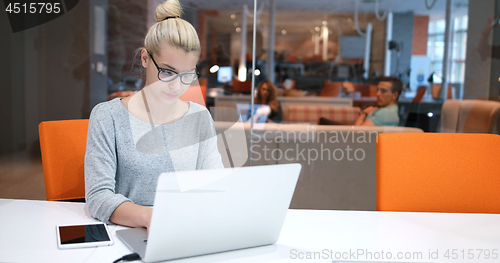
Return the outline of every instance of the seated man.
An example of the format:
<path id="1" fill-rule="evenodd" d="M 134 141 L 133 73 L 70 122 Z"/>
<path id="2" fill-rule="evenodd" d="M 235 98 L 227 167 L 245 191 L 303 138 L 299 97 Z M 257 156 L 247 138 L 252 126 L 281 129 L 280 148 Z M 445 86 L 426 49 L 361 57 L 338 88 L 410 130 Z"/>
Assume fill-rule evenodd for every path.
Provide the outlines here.
<path id="1" fill-rule="evenodd" d="M 403 87 L 403 84 L 401 80 L 395 77 L 382 77 L 379 82 L 377 89 L 377 107 L 369 106 L 361 112 L 354 125 L 367 126 L 398 126 L 399 121 L 397 101 Z"/>

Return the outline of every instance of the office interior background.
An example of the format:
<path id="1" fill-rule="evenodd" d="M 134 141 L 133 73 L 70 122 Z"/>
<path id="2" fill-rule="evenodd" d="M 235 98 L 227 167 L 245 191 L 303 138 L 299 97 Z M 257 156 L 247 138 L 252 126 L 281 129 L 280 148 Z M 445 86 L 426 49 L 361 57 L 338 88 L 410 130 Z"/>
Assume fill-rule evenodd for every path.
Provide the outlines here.
<path id="1" fill-rule="evenodd" d="M 259 0 L 257 14 L 253 13 L 253 0 L 180 0 L 184 13 L 182 18 L 193 24 L 199 35 L 202 47 L 200 62 L 202 77 L 200 84 L 207 107 L 229 106 L 250 101 L 251 75 L 255 75 L 256 83 L 268 78 L 276 84 L 284 115 L 282 123 L 254 130 L 254 148 L 250 150 L 249 137 L 246 151 L 251 153 L 253 165 L 298 162 L 304 165 L 291 208 L 375 210 L 376 174 L 375 135 L 385 132 L 459 132 L 498 133 L 498 112 L 500 108 L 500 20 L 500 0 L 430 0 Z M 6 12 L 0 12 L 1 48 L 0 95 L 0 198 L 46 199 L 38 131 L 39 122 L 53 120 L 86 119 L 94 106 L 111 98 L 129 95 L 143 87 L 143 74 L 137 54 L 147 31 L 154 22 L 154 11 L 160 0 L 91 0 L 81 1 L 64 15 L 36 27 L 13 33 Z M 359 129 L 352 126 L 359 111 L 366 107 L 376 105 L 376 79 L 382 76 L 397 76 L 406 84 L 398 103 L 399 127 L 377 127 L 370 129 Z M 321 113 L 316 115 L 303 112 L 332 112 L 331 118 L 340 115 L 341 126 L 324 126 L 317 123 Z M 255 56 L 256 71 L 251 73 L 253 41 L 253 15 L 257 15 Z M 215 121 L 226 121 L 223 116 L 214 116 Z M 407 163 L 416 157 L 409 151 Z M 231 73 L 221 77 L 224 68 Z M 305 133 L 313 137 L 302 138 Z M 247 159 L 243 165 L 251 164 Z"/>

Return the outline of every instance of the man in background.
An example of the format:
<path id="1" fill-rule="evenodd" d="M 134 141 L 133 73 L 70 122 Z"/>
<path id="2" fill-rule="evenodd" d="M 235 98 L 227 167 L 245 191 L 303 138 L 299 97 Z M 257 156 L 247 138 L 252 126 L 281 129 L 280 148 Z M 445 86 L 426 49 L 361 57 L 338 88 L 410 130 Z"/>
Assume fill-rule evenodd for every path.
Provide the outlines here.
<path id="1" fill-rule="evenodd" d="M 401 80 L 395 77 L 382 77 L 379 82 L 377 89 L 377 107 L 371 106 L 361 111 L 361 112 L 354 125 L 365 126 L 398 126 L 399 121 L 397 101 L 403 88 L 403 84 Z"/>

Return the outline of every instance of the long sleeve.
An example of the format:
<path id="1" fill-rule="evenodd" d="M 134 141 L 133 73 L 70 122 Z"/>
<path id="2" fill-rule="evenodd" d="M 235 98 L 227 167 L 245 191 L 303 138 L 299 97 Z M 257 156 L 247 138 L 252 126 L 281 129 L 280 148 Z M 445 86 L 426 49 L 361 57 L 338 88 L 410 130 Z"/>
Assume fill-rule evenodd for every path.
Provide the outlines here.
<path id="1" fill-rule="evenodd" d="M 206 122 L 202 122 L 210 128 L 208 129 L 201 129 L 206 132 L 210 134 L 202 137 L 208 138 L 200 142 L 200 149 L 198 159 L 197 169 L 209 169 L 224 168 L 221 156 L 218 150 L 217 141 L 217 136 L 213 120 L 209 112 L 207 110 L 206 113 L 207 117 Z"/>
<path id="2" fill-rule="evenodd" d="M 87 139 L 84 170 L 85 176 L 85 190 L 88 209 L 92 216 L 106 223 L 110 223 L 109 218 L 116 208 L 122 203 L 130 200 L 123 195 L 115 193 L 115 187 L 116 183 L 115 178 L 117 167 L 117 158 L 115 142 L 115 132 L 112 115 L 104 109 L 97 105 L 92 111 L 90 118 Z"/>

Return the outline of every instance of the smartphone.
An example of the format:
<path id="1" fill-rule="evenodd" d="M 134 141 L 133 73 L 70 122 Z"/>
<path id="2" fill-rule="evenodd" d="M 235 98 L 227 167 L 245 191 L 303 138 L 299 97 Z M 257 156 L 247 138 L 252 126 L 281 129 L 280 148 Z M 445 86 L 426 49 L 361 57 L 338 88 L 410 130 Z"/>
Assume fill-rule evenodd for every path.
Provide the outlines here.
<path id="1" fill-rule="evenodd" d="M 59 225 L 56 227 L 57 233 L 58 245 L 59 249 L 82 248 L 88 247 L 105 246 L 109 246 L 113 244 L 109 231 L 106 224 L 102 223 L 93 223 L 95 224 L 75 225 Z"/>

